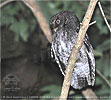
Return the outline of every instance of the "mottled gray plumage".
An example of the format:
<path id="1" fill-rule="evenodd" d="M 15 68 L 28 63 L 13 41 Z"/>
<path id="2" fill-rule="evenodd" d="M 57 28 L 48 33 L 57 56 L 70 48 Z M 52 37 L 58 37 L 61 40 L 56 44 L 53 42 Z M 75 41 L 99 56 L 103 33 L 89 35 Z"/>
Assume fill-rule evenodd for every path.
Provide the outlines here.
<path id="1" fill-rule="evenodd" d="M 50 27 L 52 32 L 53 40 L 52 39 L 51 53 L 54 59 L 55 59 L 58 64 L 63 75 L 65 75 L 65 70 L 68 64 L 68 60 L 70 56 L 72 49 L 76 41 L 78 34 L 80 26 L 80 23 L 78 19 L 72 12 L 67 11 L 64 11 L 60 12 L 51 17 L 50 22 Z M 95 62 L 93 53 L 93 49 L 89 41 L 88 40 L 88 36 L 86 35 L 82 44 L 82 46 L 78 54 L 74 69 L 72 75 L 71 82 L 71 86 L 76 89 L 80 89 L 87 86 L 88 85 L 94 85 L 95 77 Z"/>

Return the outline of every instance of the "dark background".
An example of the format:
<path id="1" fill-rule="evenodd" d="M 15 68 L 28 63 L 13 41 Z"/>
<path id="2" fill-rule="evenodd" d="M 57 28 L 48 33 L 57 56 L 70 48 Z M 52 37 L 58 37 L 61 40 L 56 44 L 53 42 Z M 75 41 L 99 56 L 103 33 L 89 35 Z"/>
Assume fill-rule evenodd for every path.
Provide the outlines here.
<path id="1" fill-rule="evenodd" d="M 30 10 L 23 2 L 17 1 L 16 2 L 12 2 L 6 5 L 2 8 L 1 9 L 1 13 L 0 17 L 1 21 L 0 25 L 1 29 L 1 80 L 2 88 L 1 86 L 2 94 L 3 95 L 10 95 L 10 96 L 14 95 L 19 96 L 19 95 L 24 96 L 59 96 L 60 94 L 62 84 L 63 80 L 63 76 L 59 70 L 58 66 L 50 57 L 50 45 L 42 31 L 39 25 L 34 16 Z M 92 18 L 91 22 L 96 20 L 96 24 L 90 26 L 87 32 L 89 36 L 91 42 L 94 48 L 94 52 L 96 61 L 96 67 L 106 78 L 109 82 L 111 80 L 110 71 L 110 33 L 106 25 L 98 7 L 97 5 L 96 8 Z M 74 12 L 77 16 L 81 22 L 87 9 L 87 7 L 89 3 L 88 1 L 56 1 L 51 0 L 47 1 L 41 1 L 37 2 L 39 5 L 46 18 L 48 23 L 51 16 L 56 13 L 63 10 L 68 10 Z M 109 87 L 103 79 L 96 73 L 96 79 L 95 86 L 91 88 L 93 89 L 97 96 L 105 98 L 109 97 L 110 93 L 110 89 Z M 8 77 L 11 75 L 17 77 L 17 87 L 21 89 L 18 91 L 7 91 L 4 89 L 4 85 L 6 89 L 6 86 L 3 80 Z M 111 17 L 110 12 L 110 2 L 108 1 L 101 1 L 102 6 L 108 22 L 110 22 Z M 82 95 L 80 91 L 75 91 L 77 92 L 71 95 L 73 96 L 82 97 Z M 80 98 L 79 98 L 75 98 L 75 100 L 84 100 Z M 42 98 L 41 98 L 40 100 L 47 100 Z"/>

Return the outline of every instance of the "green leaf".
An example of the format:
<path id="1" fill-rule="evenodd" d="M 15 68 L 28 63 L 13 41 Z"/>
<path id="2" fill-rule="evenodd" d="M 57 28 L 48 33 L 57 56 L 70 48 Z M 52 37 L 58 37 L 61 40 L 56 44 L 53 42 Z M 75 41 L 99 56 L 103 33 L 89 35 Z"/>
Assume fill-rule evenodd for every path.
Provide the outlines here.
<path id="1" fill-rule="evenodd" d="M 96 50 L 94 50 L 94 56 L 98 57 L 102 57 L 103 55 L 104 54 L 100 51 Z"/>
<path id="2" fill-rule="evenodd" d="M 97 60 L 96 61 L 96 67 L 104 76 L 105 78 L 106 76 L 106 80 L 109 76 L 110 78 L 110 61 L 109 63 L 108 58 L 103 56 L 103 57 Z"/>
<path id="3" fill-rule="evenodd" d="M 40 8 L 47 20 L 48 23 L 49 21 L 51 16 L 53 15 L 52 12 L 54 13 L 53 9 L 54 10 L 53 6 L 54 7 L 55 6 L 48 3 L 46 2 L 48 1 L 37 1 L 38 5 L 39 3 Z M 45 11 L 44 9 L 45 7 Z"/>
<path id="4" fill-rule="evenodd" d="M 103 43 L 98 46 L 97 46 L 96 50 L 102 52 L 106 51 L 107 50 L 111 49 L 110 44 L 111 40 L 109 39 L 107 39 L 107 40 L 103 42 Z"/>
<path id="5" fill-rule="evenodd" d="M 0 25 L 1 24 L 2 25 L 6 24 L 10 24 L 14 22 L 15 20 L 13 16 L 17 13 L 16 9 L 12 9 L 12 6 L 11 5 L 7 5 L 1 9 L 0 17 L 1 21 Z"/>
<path id="6" fill-rule="evenodd" d="M 96 76 L 96 79 L 95 84 L 97 85 L 101 85 L 101 83 L 105 82 L 98 76 Z"/>
<path id="7" fill-rule="evenodd" d="M 26 42 L 28 38 L 29 35 L 28 30 L 28 26 L 25 20 L 21 19 L 18 23 L 17 20 L 15 23 L 10 26 L 10 31 L 11 29 L 14 33 L 15 31 L 15 40 L 18 41 L 19 40 L 19 36 L 20 37 Z"/>
<path id="8" fill-rule="evenodd" d="M 71 4 L 71 2 L 65 1 L 63 2 L 64 6 L 64 10 L 67 10 L 69 5 Z"/>
<path id="9" fill-rule="evenodd" d="M 7 15 L 3 15 L 1 16 L 0 17 L 1 21 L 0 25 L 11 24 L 15 22 L 15 19 L 12 17 Z"/>

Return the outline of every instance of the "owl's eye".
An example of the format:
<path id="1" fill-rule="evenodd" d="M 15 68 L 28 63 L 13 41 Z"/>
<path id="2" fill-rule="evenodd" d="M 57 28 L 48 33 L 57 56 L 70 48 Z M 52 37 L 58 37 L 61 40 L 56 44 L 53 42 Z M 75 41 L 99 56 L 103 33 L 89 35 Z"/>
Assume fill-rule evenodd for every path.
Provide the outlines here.
<path id="1" fill-rule="evenodd" d="M 60 20 L 58 18 L 56 21 L 57 24 L 60 24 Z"/>

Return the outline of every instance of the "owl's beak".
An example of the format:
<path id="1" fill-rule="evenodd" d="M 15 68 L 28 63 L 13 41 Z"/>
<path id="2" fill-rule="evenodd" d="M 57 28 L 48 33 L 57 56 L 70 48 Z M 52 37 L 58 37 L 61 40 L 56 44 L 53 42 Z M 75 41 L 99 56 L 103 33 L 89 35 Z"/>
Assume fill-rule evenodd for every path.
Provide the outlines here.
<path id="1" fill-rule="evenodd" d="M 55 33 L 56 32 L 58 28 L 54 28 Z"/>

